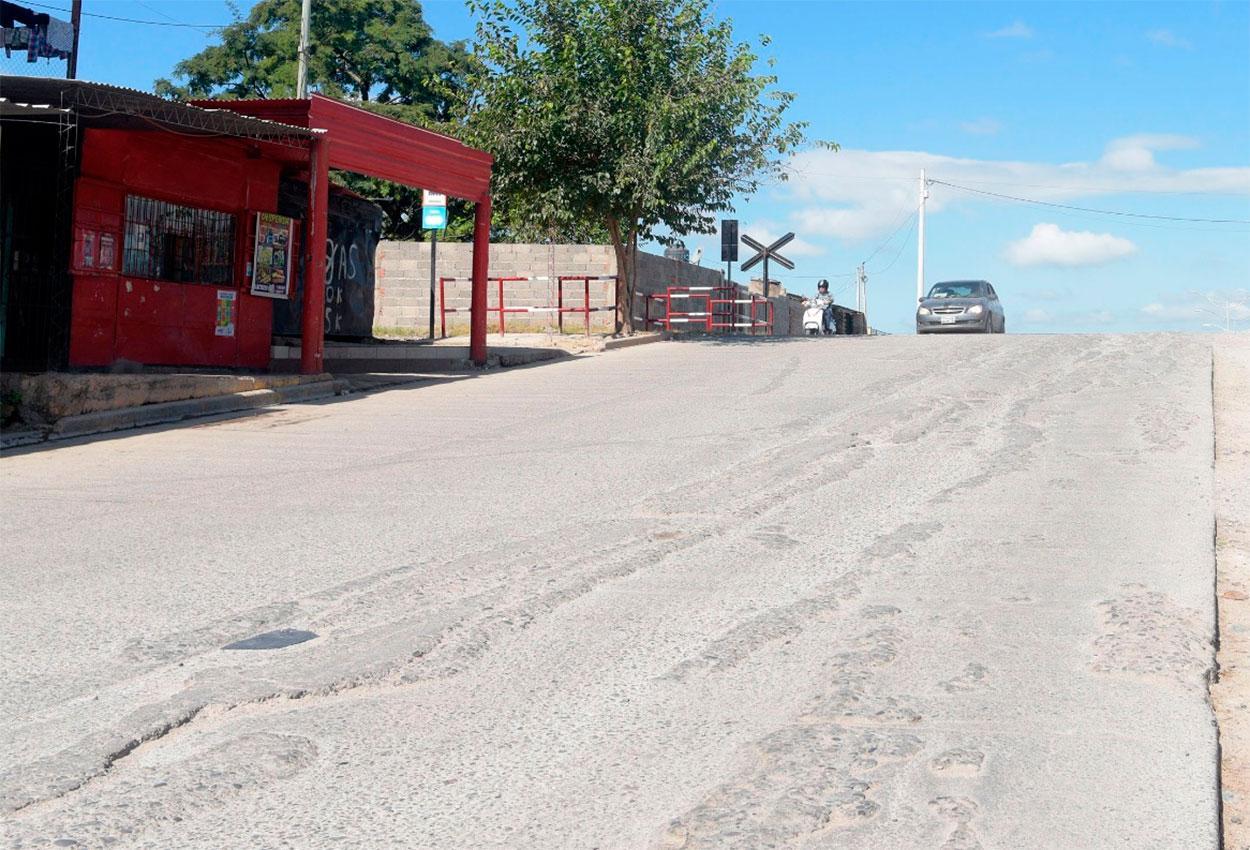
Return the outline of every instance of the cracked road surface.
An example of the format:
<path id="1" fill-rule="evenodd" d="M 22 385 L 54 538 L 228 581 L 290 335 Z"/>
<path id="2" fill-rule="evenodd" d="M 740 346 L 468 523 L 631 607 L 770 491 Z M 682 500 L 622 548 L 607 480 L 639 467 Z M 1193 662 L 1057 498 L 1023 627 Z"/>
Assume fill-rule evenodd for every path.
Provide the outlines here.
<path id="1" fill-rule="evenodd" d="M 594 357 L 10 456 L 0 466 L 5 529 L 0 631 L 0 832 L 5 847 L 298 848 L 996 848 L 1217 848 L 1217 741 L 1207 690 L 1214 640 L 1211 346 L 1200 337 L 1146 335 L 858 339 L 656 344 Z M 273 651 L 223 651 L 226 644 L 282 627 L 315 632 L 318 638 Z"/>

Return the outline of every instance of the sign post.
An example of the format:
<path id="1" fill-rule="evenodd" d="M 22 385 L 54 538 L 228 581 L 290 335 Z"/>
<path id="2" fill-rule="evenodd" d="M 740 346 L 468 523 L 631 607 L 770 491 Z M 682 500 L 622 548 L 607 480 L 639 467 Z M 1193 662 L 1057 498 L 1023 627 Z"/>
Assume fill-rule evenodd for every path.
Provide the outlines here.
<path id="1" fill-rule="evenodd" d="M 738 220 L 734 219 L 721 220 L 721 260 L 727 264 L 727 272 L 726 277 L 727 283 L 732 283 L 732 263 L 738 261 Z"/>
<path id="2" fill-rule="evenodd" d="M 423 190 L 422 207 L 422 228 L 431 231 L 429 309 L 428 324 L 430 341 L 434 340 L 435 316 L 436 258 L 438 232 L 446 228 L 447 219 L 445 194 Z"/>
<path id="3" fill-rule="evenodd" d="M 766 300 L 769 296 L 769 277 L 768 264 L 771 257 L 785 268 L 791 270 L 795 268 L 794 263 L 779 253 L 779 249 L 787 244 L 795 238 L 794 232 L 789 232 L 768 246 L 743 233 L 742 241 L 758 252 L 740 266 L 742 271 L 746 271 L 762 261 L 763 265 L 763 294 Z"/>

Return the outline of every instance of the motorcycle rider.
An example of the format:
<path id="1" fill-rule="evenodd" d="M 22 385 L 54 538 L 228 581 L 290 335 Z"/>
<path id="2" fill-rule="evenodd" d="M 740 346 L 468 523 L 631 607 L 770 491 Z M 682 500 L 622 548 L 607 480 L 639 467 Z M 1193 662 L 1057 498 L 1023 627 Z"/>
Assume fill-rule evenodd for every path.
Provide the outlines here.
<path id="1" fill-rule="evenodd" d="M 812 304 L 822 309 L 822 333 L 828 334 L 833 332 L 833 313 L 832 308 L 834 301 L 829 292 L 829 282 L 822 278 L 817 285 L 817 294 L 812 300 Z"/>

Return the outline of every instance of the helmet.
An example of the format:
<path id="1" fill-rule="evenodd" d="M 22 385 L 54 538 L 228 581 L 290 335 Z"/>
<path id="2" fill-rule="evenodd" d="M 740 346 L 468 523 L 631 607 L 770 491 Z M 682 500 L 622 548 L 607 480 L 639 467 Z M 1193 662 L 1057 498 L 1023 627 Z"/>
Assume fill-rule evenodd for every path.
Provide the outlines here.
<path id="1" fill-rule="evenodd" d="M 818 284 L 818 290 L 823 291 L 828 291 L 829 287 L 829 284 L 827 280 L 821 279 Z"/>

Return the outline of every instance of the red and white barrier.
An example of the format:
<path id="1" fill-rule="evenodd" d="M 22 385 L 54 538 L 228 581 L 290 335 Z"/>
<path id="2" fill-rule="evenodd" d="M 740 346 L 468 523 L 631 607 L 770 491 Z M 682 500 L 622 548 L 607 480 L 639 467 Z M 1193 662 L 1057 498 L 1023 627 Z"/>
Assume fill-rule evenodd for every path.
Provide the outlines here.
<path id="1" fill-rule="evenodd" d="M 665 330 L 672 330 L 673 325 L 689 326 L 698 325 L 707 332 L 730 329 L 771 332 L 773 324 L 773 304 L 758 294 L 742 298 L 740 289 L 733 285 L 718 286 L 668 286 L 664 294 L 644 294 L 644 320 L 648 329 L 652 322 L 662 324 Z M 650 316 L 652 300 L 664 303 L 664 318 Z M 676 301 L 701 309 L 673 309 Z"/>
<path id="2" fill-rule="evenodd" d="M 491 277 L 487 280 L 498 284 L 498 305 L 487 305 L 487 312 L 498 314 L 500 336 L 505 335 L 505 316 L 509 314 L 556 313 L 560 333 L 564 330 L 564 314 L 577 313 L 583 315 L 586 335 L 590 335 L 591 323 L 591 313 L 615 311 L 615 304 L 608 306 L 590 306 L 590 283 L 595 282 L 617 281 L 617 277 L 613 275 L 564 275 L 556 277 L 557 305 L 507 307 L 505 300 L 505 284 L 511 282 L 552 281 L 550 276 Z M 471 308 L 454 308 L 446 306 L 445 283 L 471 282 L 471 278 L 441 277 L 439 281 L 440 320 L 442 337 L 446 337 L 446 314 L 451 313 L 472 313 Z M 564 285 L 569 282 L 582 282 L 584 287 L 582 306 L 564 307 Z"/>

